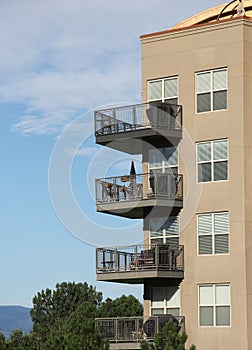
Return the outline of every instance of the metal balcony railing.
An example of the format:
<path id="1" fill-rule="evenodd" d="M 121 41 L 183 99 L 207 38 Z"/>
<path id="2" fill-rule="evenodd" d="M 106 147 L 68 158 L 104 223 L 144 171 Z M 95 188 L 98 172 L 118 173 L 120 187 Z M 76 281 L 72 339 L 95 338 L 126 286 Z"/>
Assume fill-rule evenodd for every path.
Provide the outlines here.
<path id="1" fill-rule="evenodd" d="M 120 247 L 98 248 L 96 250 L 96 271 L 98 274 L 111 272 L 140 271 L 157 269 L 155 270 L 178 271 L 184 271 L 184 247 L 180 245 L 160 244 L 153 244 L 149 245 L 135 245 Z"/>
<path id="2" fill-rule="evenodd" d="M 103 334 L 105 338 L 110 340 L 110 342 L 118 343 L 121 342 L 139 342 L 145 339 L 148 340 L 153 340 L 155 334 L 160 332 L 167 323 L 167 322 L 171 321 L 175 323 L 177 328 L 177 332 L 185 331 L 185 320 L 183 316 L 163 315 L 162 316 L 140 317 L 130 317 L 108 318 L 100 318 L 96 319 L 96 328 Z"/>
<path id="3" fill-rule="evenodd" d="M 182 129 L 182 106 L 180 105 L 169 104 L 168 102 L 152 102 L 150 103 L 138 104 L 95 111 L 95 132 L 96 136 L 115 134 L 139 130 L 143 129 L 147 127 L 155 129 L 180 130 Z"/>
<path id="4" fill-rule="evenodd" d="M 173 200 L 183 200 L 183 176 L 179 174 L 167 173 L 147 173 L 145 174 L 128 175 L 98 179 L 96 181 L 96 203 L 101 204 L 115 202 L 132 201 L 156 198 L 161 198 Z"/>

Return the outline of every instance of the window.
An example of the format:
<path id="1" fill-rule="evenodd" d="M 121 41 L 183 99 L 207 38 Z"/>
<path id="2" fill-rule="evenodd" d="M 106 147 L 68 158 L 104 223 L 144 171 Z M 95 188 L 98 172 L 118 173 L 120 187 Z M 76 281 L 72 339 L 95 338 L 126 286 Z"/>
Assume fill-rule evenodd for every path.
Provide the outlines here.
<path id="1" fill-rule="evenodd" d="M 149 151 L 148 157 L 149 165 L 149 169 L 155 173 L 177 173 L 178 171 L 178 152 L 176 147 L 165 147 L 163 148 L 151 148 Z"/>
<path id="2" fill-rule="evenodd" d="M 207 112 L 212 111 L 222 110 L 227 108 L 227 68 L 220 69 L 212 70 L 196 73 L 196 77 L 197 113 Z"/>
<path id="3" fill-rule="evenodd" d="M 174 316 L 179 316 L 180 314 L 180 292 L 179 287 L 175 286 L 171 286 L 169 287 L 156 287 L 152 288 L 151 299 L 151 315 L 156 315 L 171 314 Z"/>
<path id="4" fill-rule="evenodd" d="M 198 215 L 198 255 L 215 254 L 227 254 L 229 251 L 229 212 L 221 212 L 219 213 L 214 213 L 202 214 Z"/>
<path id="5" fill-rule="evenodd" d="M 228 179 L 228 140 L 215 140 L 217 141 L 202 142 L 197 144 L 197 174 L 198 182 L 206 182 L 226 180 Z"/>
<path id="6" fill-rule="evenodd" d="M 218 284 L 214 285 L 205 285 L 199 286 L 199 326 L 230 326 L 230 285 L 226 284 Z"/>
<path id="7" fill-rule="evenodd" d="M 150 243 L 153 244 L 165 244 L 178 245 L 179 243 L 179 218 L 177 217 L 167 217 L 169 218 L 161 217 L 157 217 L 153 218 L 150 218 Z"/>
<path id="8" fill-rule="evenodd" d="M 150 177 L 149 181 L 150 187 L 153 193 L 160 193 L 171 196 L 171 198 L 176 198 L 177 194 L 180 190 L 178 185 L 179 181 L 178 182 L 179 177 L 173 175 L 178 173 L 178 153 L 177 148 L 173 147 L 165 147 L 163 148 L 154 148 L 150 149 L 148 154 L 149 168 Z"/>
<path id="9" fill-rule="evenodd" d="M 148 100 L 149 102 L 154 101 L 160 101 L 164 102 L 164 101 L 168 102 L 172 104 L 178 104 L 178 77 L 176 76 L 174 77 L 169 77 L 162 79 L 153 80 L 148 82 Z"/>

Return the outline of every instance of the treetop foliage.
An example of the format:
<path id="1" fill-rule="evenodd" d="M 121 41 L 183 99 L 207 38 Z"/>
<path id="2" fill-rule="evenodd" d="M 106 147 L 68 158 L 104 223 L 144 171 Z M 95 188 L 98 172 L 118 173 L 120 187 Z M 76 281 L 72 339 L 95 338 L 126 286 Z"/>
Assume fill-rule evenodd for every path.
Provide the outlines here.
<path id="1" fill-rule="evenodd" d="M 48 288 L 37 293 L 33 299 L 33 307 L 30 312 L 33 322 L 33 330 L 29 334 L 25 334 L 20 330 L 14 330 L 9 339 L 5 339 L 4 335 L 0 333 L 0 350 L 94 350 L 109 350 L 109 343 L 95 327 L 95 317 L 141 316 L 143 313 L 143 308 L 140 302 L 132 295 L 128 296 L 124 295 L 114 300 L 107 298 L 104 302 L 101 292 L 96 291 L 96 288 L 86 283 L 64 282 L 62 283 L 57 283 L 54 291 Z"/>

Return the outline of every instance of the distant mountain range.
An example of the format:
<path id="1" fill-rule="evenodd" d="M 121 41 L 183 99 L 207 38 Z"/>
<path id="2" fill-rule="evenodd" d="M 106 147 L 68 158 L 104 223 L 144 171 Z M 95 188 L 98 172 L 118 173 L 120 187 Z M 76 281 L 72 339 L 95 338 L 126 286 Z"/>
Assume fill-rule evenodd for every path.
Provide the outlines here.
<path id="1" fill-rule="evenodd" d="M 32 328 L 32 321 L 30 315 L 30 310 L 31 309 L 20 306 L 0 306 L 0 331 L 6 336 L 4 337 L 9 337 L 10 333 L 15 329 L 22 329 L 25 333 L 29 333 Z"/>

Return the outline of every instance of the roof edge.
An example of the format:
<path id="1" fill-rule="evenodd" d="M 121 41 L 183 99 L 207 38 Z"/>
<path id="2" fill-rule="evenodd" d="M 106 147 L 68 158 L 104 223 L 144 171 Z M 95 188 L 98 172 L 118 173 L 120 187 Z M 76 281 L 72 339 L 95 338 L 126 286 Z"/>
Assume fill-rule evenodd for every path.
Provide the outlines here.
<path id="1" fill-rule="evenodd" d="M 233 21 L 239 20 L 243 19 L 251 21 L 252 19 L 252 18 L 245 15 L 246 16 L 239 16 L 234 18 L 230 18 L 221 20 L 204 23 L 196 24 L 184 27 L 177 28 L 173 28 L 166 30 L 140 35 L 140 40 L 151 37 L 168 34 L 172 33 L 179 32 L 190 29 L 195 29 L 201 27 L 206 27 L 212 25 L 220 24 Z"/>

